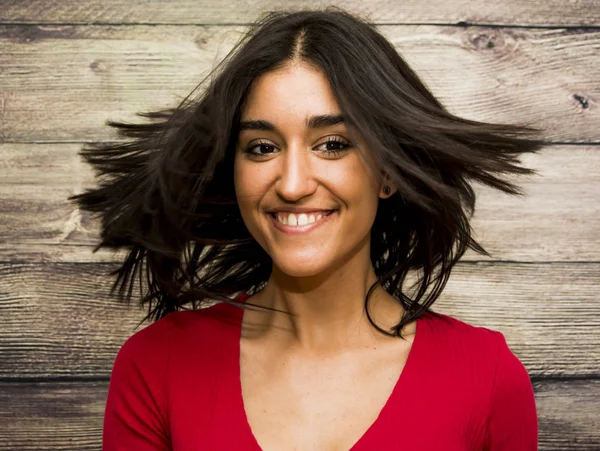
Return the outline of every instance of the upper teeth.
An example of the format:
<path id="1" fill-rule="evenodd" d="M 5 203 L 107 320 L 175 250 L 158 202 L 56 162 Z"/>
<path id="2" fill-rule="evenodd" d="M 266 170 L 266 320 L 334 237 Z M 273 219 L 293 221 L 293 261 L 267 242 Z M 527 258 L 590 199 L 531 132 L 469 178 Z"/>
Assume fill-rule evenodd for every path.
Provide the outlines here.
<path id="1" fill-rule="evenodd" d="M 302 213 L 298 215 L 291 213 L 278 212 L 276 215 L 277 220 L 285 225 L 298 226 L 304 225 L 309 223 L 313 223 L 323 218 L 323 213 L 308 214 Z"/>

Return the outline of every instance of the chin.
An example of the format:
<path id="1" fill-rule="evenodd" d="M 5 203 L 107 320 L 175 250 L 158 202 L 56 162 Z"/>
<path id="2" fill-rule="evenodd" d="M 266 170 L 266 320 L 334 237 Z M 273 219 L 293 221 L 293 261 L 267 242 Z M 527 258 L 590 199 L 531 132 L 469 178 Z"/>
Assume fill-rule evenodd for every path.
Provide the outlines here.
<path id="1" fill-rule="evenodd" d="M 315 270 L 307 270 L 304 268 L 281 268 L 280 266 L 279 270 L 283 273 L 289 277 L 298 278 L 306 278 L 315 276 L 321 273 L 323 271 Z"/>
<path id="2" fill-rule="evenodd" d="M 275 258 L 273 259 L 273 263 L 278 269 L 282 273 L 292 277 L 311 277 L 325 272 L 334 266 L 334 262 L 329 260 L 325 261 L 322 257 L 327 254 L 320 251 L 319 256 L 307 257 L 289 258 L 289 256 L 283 259 Z"/>

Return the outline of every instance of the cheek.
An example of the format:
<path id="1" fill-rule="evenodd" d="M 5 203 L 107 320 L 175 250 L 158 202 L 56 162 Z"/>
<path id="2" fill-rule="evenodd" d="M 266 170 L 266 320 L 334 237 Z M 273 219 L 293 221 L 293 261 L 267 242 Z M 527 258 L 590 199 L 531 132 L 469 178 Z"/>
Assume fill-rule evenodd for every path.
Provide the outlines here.
<path id="1" fill-rule="evenodd" d="M 234 168 L 234 185 L 237 203 L 238 203 L 242 217 L 247 226 L 250 230 L 254 229 L 253 222 L 256 221 L 254 213 L 257 209 L 265 190 L 265 177 L 261 175 L 261 171 L 257 168 L 244 162 L 240 162 L 236 161 Z"/>
<path id="2" fill-rule="evenodd" d="M 349 208 L 357 214 L 365 214 L 369 216 L 374 216 L 378 203 L 378 188 L 377 181 L 367 167 L 359 161 L 355 161 L 338 169 L 340 171 L 331 171 L 329 175 L 332 181 L 338 189 L 339 196 L 347 203 Z"/>
<path id="3" fill-rule="evenodd" d="M 375 219 L 379 203 L 379 194 L 377 182 L 368 170 L 361 166 L 353 169 L 345 184 L 345 194 L 347 205 L 348 220 L 343 223 L 346 228 L 345 234 L 348 236 L 350 241 L 361 240 L 370 233 Z"/>
<path id="4" fill-rule="evenodd" d="M 234 184 L 237 200 L 241 208 L 248 208 L 248 204 L 255 198 L 258 192 L 257 180 L 255 173 L 249 165 L 238 158 L 234 165 Z"/>

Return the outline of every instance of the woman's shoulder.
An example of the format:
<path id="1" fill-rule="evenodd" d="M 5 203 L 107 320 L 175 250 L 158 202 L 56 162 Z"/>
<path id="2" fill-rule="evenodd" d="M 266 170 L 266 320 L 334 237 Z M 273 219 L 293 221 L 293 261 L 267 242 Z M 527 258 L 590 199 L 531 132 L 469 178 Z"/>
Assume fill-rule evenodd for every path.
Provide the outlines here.
<path id="1" fill-rule="evenodd" d="M 170 321 L 170 328 L 173 330 L 185 330 L 191 328 L 196 329 L 195 332 L 202 330 L 210 332 L 214 332 L 232 327 L 234 329 L 240 327 L 241 315 L 241 309 L 235 306 L 223 302 L 219 302 L 208 307 L 194 310 L 183 310 L 169 313 L 164 319 Z"/>
<path id="2" fill-rule="evenodd" d="M 477 326 L 449 315 L 430 311 L 424 314 L 426 329 L 426 351 L 422 353 L 420 378 L 435 394 L 436 404 L 443 405 L 446 400 L 448 408 L 452 408 L 456 418 L 476 424 L 485 430 L 486 449 L 504 448 L 517 449 L 535 449 L 537 429 L 535 400 L 532 384 L 526 368 L 509 346 L 503 333 L 487 327 Z"/>
<path id="3" fill-rule="evenodd" d="M 436 361 L 444 365 L 449 370 L 463 371 L 467 368 L 476 368 L 478 373 L 488 373 L 491 377 L 502 364 L 508 361 L 512 364 L 513 369 L 522 365 L 517 357 L 512 351 L 508 344 L 505 336 L 502 332 L 487 327 L 474 325 L 452 316 L 432 311 L 424 313 L 425 322 L 427 326 L 428 348 L 436 357 Z"/>
<path id="4" fill-rule="evenodd" d="M 142 356 L 151 354 L 155 358 L 163 354 L 168 353 L 173 343 L 182 348 L 193 342 L 204 341 L 209 338 L 214 343 L 217 335 L 234 333 L 240 326 L 240 317 L 236 307 L 225 303 L 219 303 L 201 309 L 193 310 L 182 310 L 169 313 L 160 319 L 151 323 L 134 333 L 124 342 L 119 351 L 122 354 Z"/>
<path id="5" fill-rule="evenodd" d="M 426 321 L 432 335 L 438 340 L 444 338 L 450 340 L 450 342 L 467 342 L 489 349 L 490 346 L 496 348 L 501 345 L 505 338 L 502 332 L 483 326 L 474 325 L 455 317 L 437 312 L 432 311 L 428 311 L 422 316 Z"/>
<path id="6" fill-rule="evenodd" d="M 498 373 L 502 373 L 505 378 L 513 378 L 513 382 L 526 386 L 530 383 L 528 373 L 524 365 L 508 344 L 504 333 L 487 327 L 474 325 L 460 319 L 448 315 L 430 311 L 425 314 L 426 322 L 428 326 L 428 337 L 431 344 L 429 350 L 434 353 L 438 362 L 445 362 L 445 369 L 458 372 L 463 372 L 470 368 L 478 378 L 486 373 L 493 381 Z"/>
<path id="7" fill-rule="evenodd" d="M 477 326 L 451 316 L 435 312 L 427 312 L 425 317 L 428 326 L 429 356 L 431 365 L 435 365 L 438 372 L 443 372 L 448 380 L 451 380 L 456 388 L 461 382 L 470 390 L 474 390 L 480 393 L 488 393 L 493 389 L 497 392 L 499 386 L 504 393 L 510 388 L 530 394 L 531 390 L 531 384 L 527 369 L 508 344 L 504 333 L 487 327 Z"/>

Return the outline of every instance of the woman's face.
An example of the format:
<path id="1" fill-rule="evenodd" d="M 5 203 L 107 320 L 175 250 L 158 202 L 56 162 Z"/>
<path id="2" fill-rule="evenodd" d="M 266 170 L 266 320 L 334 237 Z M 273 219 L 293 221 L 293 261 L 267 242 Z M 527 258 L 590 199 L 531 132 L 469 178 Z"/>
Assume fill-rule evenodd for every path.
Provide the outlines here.
<path id="1" fill-rule="evenodd" d="M 376 213 L 381 186 L 351 138 L 347 124 L 336 119 L 341 113 L 328 81 L 322 72 L 304 63 L 290 63 L 283 68 L 264 74 L 254 82 L 241 112 L 240 130 L 235 157 L 234 180 L 237 199 L 243 219 L 250 233 L 271 257 L 275 266 L 285 274 L 295 277 L 304 277 L 319 274 L 350 260 L 355 254 L 365 252 L 369 256 L 370 232 Z"/>

